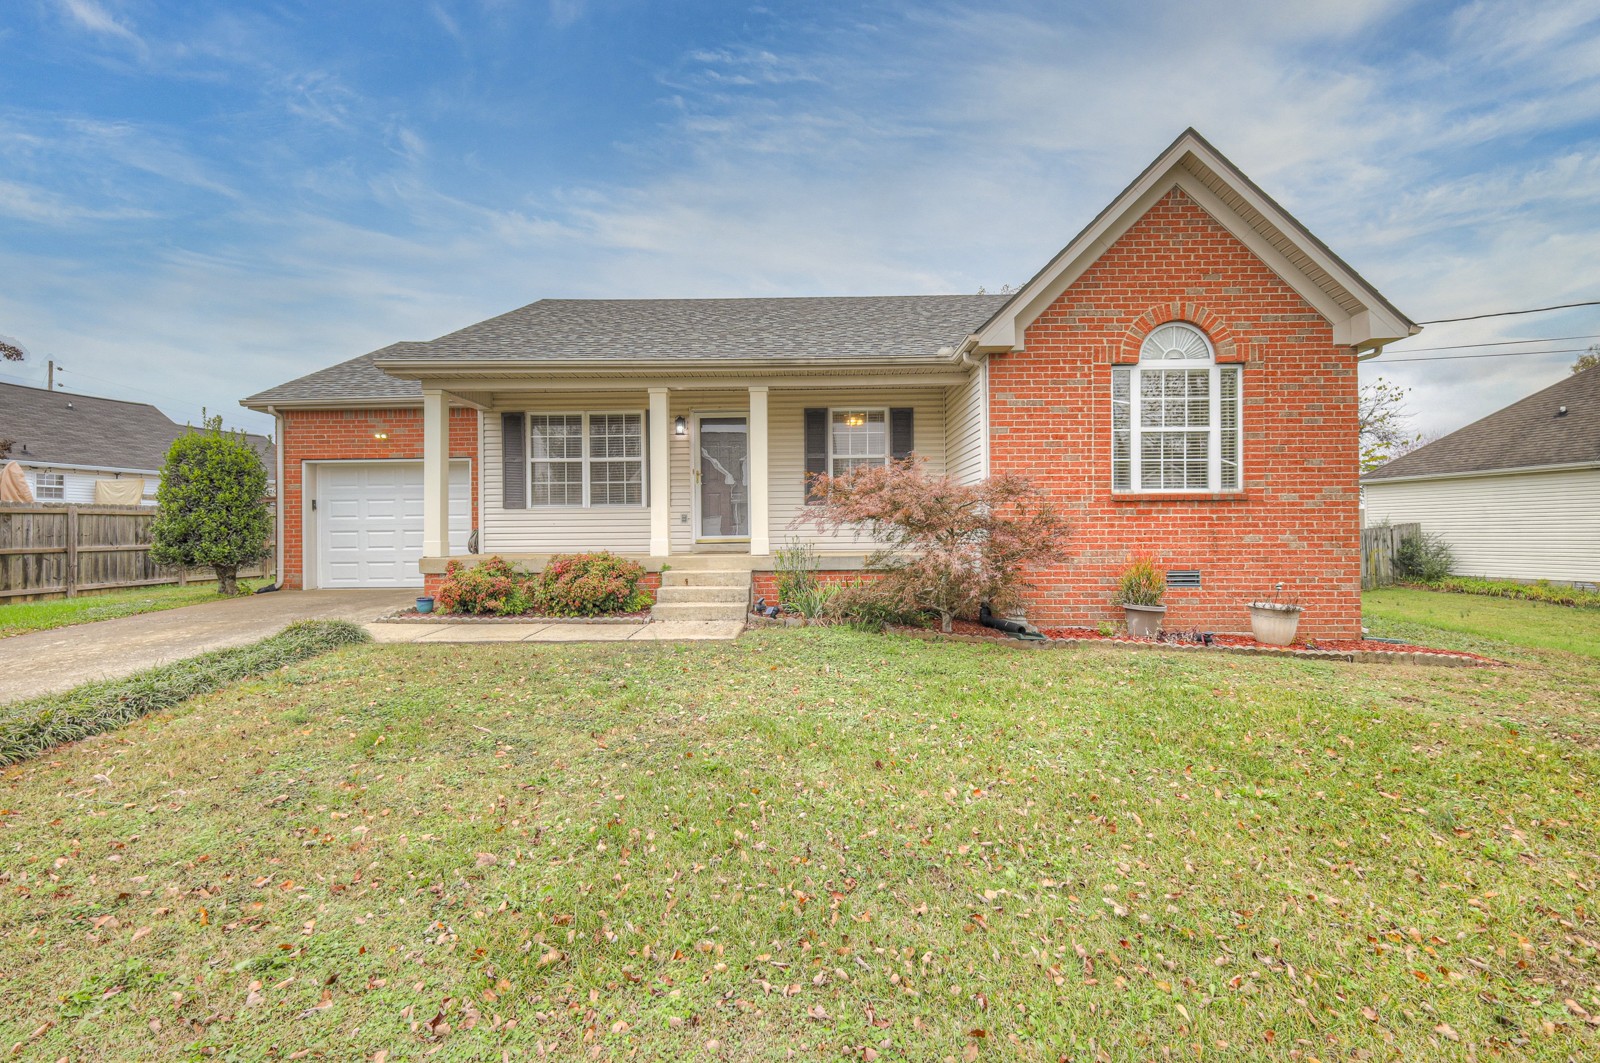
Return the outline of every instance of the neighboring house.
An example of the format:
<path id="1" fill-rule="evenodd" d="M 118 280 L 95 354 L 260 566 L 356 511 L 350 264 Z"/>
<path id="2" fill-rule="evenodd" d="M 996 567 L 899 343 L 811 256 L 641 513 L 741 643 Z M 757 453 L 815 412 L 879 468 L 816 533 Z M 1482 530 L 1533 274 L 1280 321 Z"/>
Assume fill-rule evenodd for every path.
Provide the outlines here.
<path id="1" fill-rule="evenodd" d="M 1455 552 L 1457 573 L 1484 577 L 1594 584 L 1600 581 L 1600 368 L 1577 374 L 1384 465 L 1364 477 L 1368 524 L 1415 522 L 1448 542 Z"/>
<path id="2" fill-rule="evenodd" d="M 1245 600 L 1284 580 L 1307 606 L 1302 632 L 1323 638 L 1360 632 L 1356 362 L 1417 327 L 1191 129 L 1175 142 L 1015 295 L 659 300 L 544 300 L 429 342 L 398 343 L 247 398 L 243 404 L 279 418 L 283 581 L 289 586 L 437 585 L 447 558 L 464 556 L 474 530 L 477 550 L 537 565 L 556 552 L 606 549 L 640 559 L 651 569 L 724 565 L 754 572 L 756 588 L 770 590 L 774 551 L 793 538 L 813 542 L 829 572 L 858 572 L 871 544 L 795 524 L 807 512 L 808 476 L 918 453 L 931 471 L 971 482 L 995 473 L 1022 473 L 1047 489 L 1077 522 L 1062 565 L 1037 573 L 1028 615 L 1041 624 L 1098 623 L 1113 616 L 1109 598 L 1129 555 L 1149 555 L 1173 575 L 1168 626 L 1242 630 Z"/>
<path id="3" fill-rule="evenodd" d="M 150 405 L 0 382 L 0 438 L 13 441 L 7 460 L 21 463 L 36 501 L 54 503 L 153 505 L 163 463 L 173 441 L 187 429 Z M 271 440 L 254 434 L 248 438 L 270 470 L 276 466 Z"/>

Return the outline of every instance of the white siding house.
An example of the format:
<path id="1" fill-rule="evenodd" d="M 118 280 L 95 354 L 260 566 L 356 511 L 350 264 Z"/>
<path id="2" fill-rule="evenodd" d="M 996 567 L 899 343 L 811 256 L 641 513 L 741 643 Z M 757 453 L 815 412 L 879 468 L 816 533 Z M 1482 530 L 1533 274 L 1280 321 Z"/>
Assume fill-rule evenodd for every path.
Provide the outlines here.
<path id="1" fill-rule="evenodd" d="M 1543 579 L 1574 584 L 1600 584 L 1600 369 L 1573 376 L 1378 469 L 1364 479 L 1367 524 L 1419 522 L 1425 532 L 1440 535 L 1455 550 L 1455 574 L 1530 581 Z"/>

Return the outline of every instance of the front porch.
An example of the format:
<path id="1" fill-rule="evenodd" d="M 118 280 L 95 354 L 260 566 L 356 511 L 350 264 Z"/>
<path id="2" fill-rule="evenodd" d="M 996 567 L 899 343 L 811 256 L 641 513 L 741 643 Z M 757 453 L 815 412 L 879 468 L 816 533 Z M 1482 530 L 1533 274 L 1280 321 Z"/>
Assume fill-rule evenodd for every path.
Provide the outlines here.
<path id="1" fill-rule="evenodd" d="M 711 381 L 611 386 L 592 380 L 496 381 L 493 389 L 461 382 L 448 389 L 424 381 L 423 424 L 424 467 L 422 572 L 434 582 L 452 557 L 470 563 L 495 555 L 536 570 L 557 554 L 608 550 L 659 572 L 695 557 L 716 557 L 719 568 L 761 573 L 775 568 L 775 552 L 791 541 L 810 544 L 827 570 L 859 571 L 874 543 L 856 535 L 822 533 L 806 522 L 808 477 L 917 453 L 933 472 L 980 479 L 984 468 L 982 371 L 861 378 L 770 379 L 738 387 Z M 452 405 L 478 409 L 481 477 L 475 552 L 451 552 L 445 509 L 448 465 L 443 428 Z"/>

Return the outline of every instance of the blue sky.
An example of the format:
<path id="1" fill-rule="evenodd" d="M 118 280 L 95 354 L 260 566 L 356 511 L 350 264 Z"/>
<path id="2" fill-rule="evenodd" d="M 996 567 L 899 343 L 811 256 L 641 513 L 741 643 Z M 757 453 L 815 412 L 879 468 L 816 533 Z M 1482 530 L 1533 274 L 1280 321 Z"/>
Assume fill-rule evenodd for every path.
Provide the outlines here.
<path id="1" fill-rule="evenodd" d="M 1131 3 L 724 3 L 630 0 L 272 0 L 11 0 L 0 14 L 0 333 L 22 340 L 33 356 L 3 378 L 42 382 L 47 357 L 64 363 L 72 390 L 153 401 L 181 421 L 206 406 L 258 431 L 271 421 L 236 407 L 238 397 L 396 340 L 430 338 L 540 297 L 962 293 L 1024 281 L 1185 126 L 1193 125 L 1414 318 L 1426 319 L 1600 298 L 1600 9 L 1591 0 L 1447 5 L 1360 0 Z M 1550 349 L 1600 343 L 1600 309 L 1430 328 L 1365 369 L 1409 386 L 1419 429 L 1450 430 L 1562 377 L 1574 354 L 1399 363 L 1401 348 L 1579 335 Z"/>

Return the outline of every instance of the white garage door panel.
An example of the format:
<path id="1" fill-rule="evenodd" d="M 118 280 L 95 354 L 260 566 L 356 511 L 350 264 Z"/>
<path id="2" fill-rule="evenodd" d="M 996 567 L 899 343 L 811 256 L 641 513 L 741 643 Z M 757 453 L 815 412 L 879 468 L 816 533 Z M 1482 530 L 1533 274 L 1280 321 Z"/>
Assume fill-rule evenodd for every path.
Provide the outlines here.
<path id="1" fill-rule="evenodd" d="M 317 496 L 320 530 L 318 555 L 319 585 L 326 588 L 381 587 L 420 587 L 423 582 L 418 565 L 422 552 L 422 467 L 419 462 L 320 465 L 317 474 Z M 449 501 L 450 544 L 452 553 L 465 551 L 470 528 L 470 470 L 468 462 L 451 462 Z"/>

